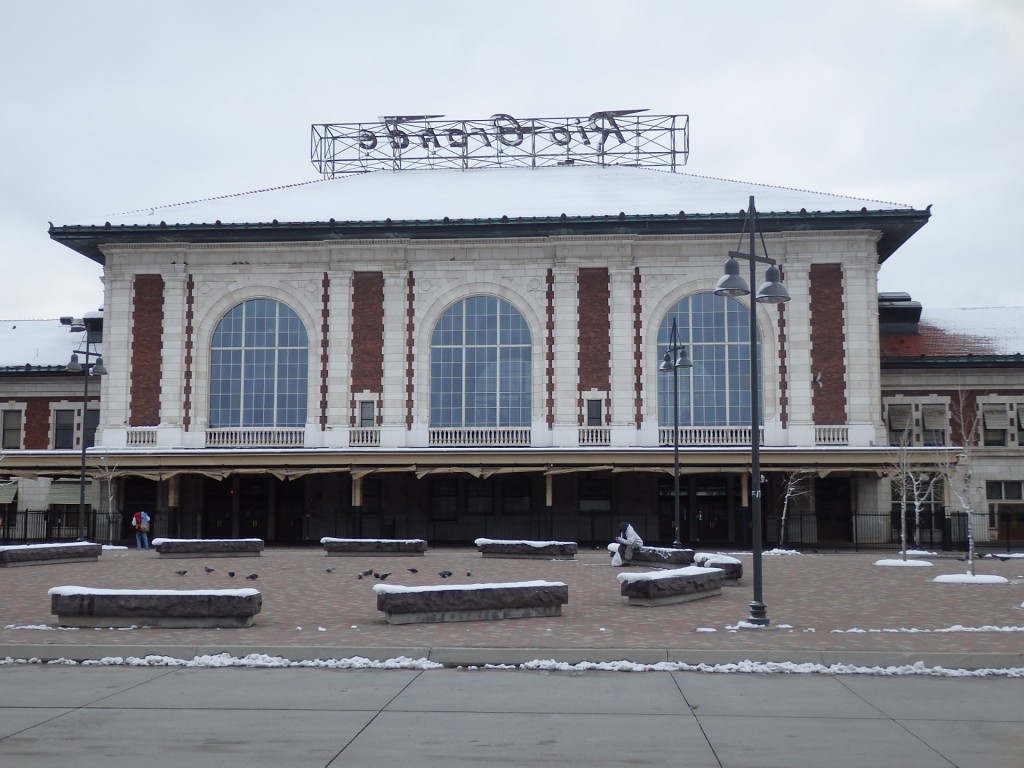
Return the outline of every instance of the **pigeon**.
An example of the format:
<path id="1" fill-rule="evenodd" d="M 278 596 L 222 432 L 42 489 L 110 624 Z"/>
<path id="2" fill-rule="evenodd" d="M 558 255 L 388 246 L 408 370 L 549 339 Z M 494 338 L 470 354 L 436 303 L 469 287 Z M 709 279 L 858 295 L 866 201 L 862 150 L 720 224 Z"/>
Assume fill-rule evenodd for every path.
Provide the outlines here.
<path id="1" fill-rule="evenodd" d="M 379 580 L 381 576 L 380 575 L 379 573 L 375 572 L 374 571 L 373 576 L 374 578 Z"/>
<path id="2" fill-rule="evenodd" d="M 453 575 L 452 571 L 444 570 L 437 573 L 442 578 L 447 578 Z"/>
<path id="3" fill-rule="evenodd" d="M 471 571 L 467 571 L 466 574 L 467 577 L 471 577 L 472 576 L 472 572 Z"/>
<path id="4" fill-rule="evenodd" d="M 247 576 L 244 578 L 247 580 L 254 580 L 258 579 L 258 574 L 251 574 Z"/>
<path id="5" fill-rule="evenodd" d="M 235 576 L 235 572 L 233 571 L 228 571 L 228 576 L 232 578 Z"/>
<path id="6" fill-rule="evenodd" d="M 187 570 L 179 570 L 175 572 L 178 576 L 183 576 L 187 574 Z"/>
<path id="7" fill-rule="evenodd" d="M 335 567 L 332 566 L 325 569 L 326 571 L 326 573 L 330 573 L 334 572 L 335 568 Z"/>
<path id="8" fill-rule="evenodd" d="M 362 573 L 363 576 L 366 577 L 373 575 L 374 572 L 372 568 L 364 571 Z"/>
<path id="9" fill-rule="evenodd" d="M 382 581 L 387 579 L 390 574 L 390 572 L 384 572 L 386 573 L 381 573 L 378 578 Z"/>
<path id="10" fill-rule="evenodd" d="M 216 570 L 213 568 L 208 566 L 204 566 L 204 570 L 207 574 L 212 573 Z"/>
<path id="11" fill-rule="evenodd" d="M 418 569 L 416 568 L 407 568 L 408 572 L 413 573 L 413 574 L 418 573 Z"/>

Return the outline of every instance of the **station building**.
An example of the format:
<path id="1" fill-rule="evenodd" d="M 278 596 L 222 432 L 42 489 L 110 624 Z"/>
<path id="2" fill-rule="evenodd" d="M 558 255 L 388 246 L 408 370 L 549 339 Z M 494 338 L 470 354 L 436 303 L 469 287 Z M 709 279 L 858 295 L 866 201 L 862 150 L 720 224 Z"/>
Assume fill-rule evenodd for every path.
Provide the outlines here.
<path id="1" fill-rule="evenodd" d="M 963 437 L 955 418 L 966 407 L 981 417 L 972 493 L 977 540 L 995 543 L 1024 538 L 1024 456 L 1021 309 L 975 315 L 981 329 L 956 326 L 971 310 L 950 312 L 935 325 L 909 295 L 877 293 L 877 272 L 930 218 L 925 208 L 635 167 L 566 163 L 558 166 L 375 171 L 179 205 L 142 209 L 103 221 L 51 226 L 51 238 L 104 266 L 101 351 L 105 369 L 83 414 L 82 375 L 63 371 L 74 338 L 54 320 L 43 335 L 63 334 L 65 348 L 34 369 L 30 360 L 0 359 L 0 406 L 5 418 L 0 477 L 19 478 L 7 514 L 73 495 L 67 513 L 76 509 L 82 439 L 86 441 L 91 536 L 126 536 L 128 516 L 142 506 L 154 516 L 156 534 L 189 537 L 258 536 L 278 545 L 316 542 L 323 536 L 422 537 L 434 544 L 469 544 L 478 536 L 605 543 L 619 520 L 629 520 L 651 544 L 669 544 L 675 537 L 677 476 L 680 541 L 695 548 L 750 546 L 751 439 L 760 441 L 764 542 L 804 548 L 892 546 L 895 534 L 892 468 L 899 457 L 921 472 L 949 466 Z M 714 293 L 730 253 L 746 247 L 754 198 L 759 251 L 778 263 L 790 302 L 754 305 L 758 364 L 757 430 L 751 426 L 750 299 Z M 949 483 L 931 497 L 921 544 L 957 544 Z M 783 500 L 795 476 L 803 481 L 782 528 Z M 683 346 L 693 367 L 658 370 Z"/>

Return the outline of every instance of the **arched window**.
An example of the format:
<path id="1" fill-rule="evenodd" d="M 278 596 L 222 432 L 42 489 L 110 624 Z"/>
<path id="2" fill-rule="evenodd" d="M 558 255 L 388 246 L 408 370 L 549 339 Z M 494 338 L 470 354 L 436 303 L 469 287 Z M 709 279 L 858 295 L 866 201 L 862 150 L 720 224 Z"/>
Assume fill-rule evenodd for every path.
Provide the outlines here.
<path id="1" fill-rule="evenodd" d="M 305 425 L 307 401 L 308 337 L 303 323 L 291 308 L 273 299 L 260 298 L 246 301 L 229 310 L 218 324 L 213 336 L 211 346 L 209 423 L 210 428 L 247 427 L 296 427 Z"/>
<path id="2" fill-rule="evenodd" d="M 431 343 L 431 427 L 458 427 L 529 426 L 531 421 L 531 337 L 527 324 L 521 314 L 507 302 L 492 296 L 472 296 L 455 304 L 444 313 L 434 327 Z"/>
<path id="3" fill-rule="evenodd" d="M 679 426 L 750 426 L 750 366 L 749 349 L 750 323 L 748 308 L 733 298 L 703 292 L 681 300 L 664 317 L 658 331 L 658 352 L 660 360 L 668 348 L 673 318 L 677 324 L 679 344 L 687 346 L 694 367 L 678 370 L 679 406 Z M 671 374 L 658 373 L 658 418 L 661 425 L 673 425 L 673 383 Z"/>

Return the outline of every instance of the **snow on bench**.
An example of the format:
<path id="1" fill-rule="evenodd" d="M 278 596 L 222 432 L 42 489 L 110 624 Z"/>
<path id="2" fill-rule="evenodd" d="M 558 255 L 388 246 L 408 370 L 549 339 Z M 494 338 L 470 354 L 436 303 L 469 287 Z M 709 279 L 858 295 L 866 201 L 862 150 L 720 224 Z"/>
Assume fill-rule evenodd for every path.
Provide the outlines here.
<path id="1" fill-rule="evenodd" d="M 143 626 L 169 628 L 231 628 L 252 626 L 256 614 L 260 612 L 262 605 L 262 595 L 257 589 L 168 590 L 110 589 L 75 586 L 61 586 L 50 589 L 51 613 L 58 616 L 59 625 L 63 627 L 122 627 Z"/>
<path id="2" fill-rule="evenodd" d="M 684 548 L 670 548 L 643 546 L 633 554 L 630 564 L 661 568 L 677 568 L 694 564 L 694 550 Z M 608 545 L 607 549 L 613 556 L 618 551 L 619 543 L 613 542 Z"/>
<path id="3" fill-rule="evenodd" d="M 577 542 L 557 541 L 511 540 L 497 540 L 485 538 L 476 538 L 475 544 L 484 557 L 547 559 L 569 560 L 574 559 L 578 549 Z"/>
<path id="4" fill-rule="evenodd" d="M 259 556 L 264 548 L 264 541 L 259 538 L 233 539 L 183 539 L 157 538 L 152 541 L 153 547 L 161 557 L 172 558 L 223 557 L 236 557 Z"/>
<path id="5" fill-rule="evenodd" d="M 441 585 L 412 587 L 397 585 L 376 584 L 373 589 L 377 597 L 377 608 L 385 614 L 385 621 L 390 624 L 468 621 L 561 616 L 561 606 L 568 602 L 568 586 L 563 582 L 530 581 L 528 582 L 486 583 L 452 586 Z"/>
<path id="6" fill-rule="evenodd" d="M 694 564 L 702 567 L 723 569 L 725 584 L 736 587 L 743 574 L 742 561 L 730 556 L 716 553 L 699 552 L 694 554 Z"/>
<path id="7" fill-rule="evenodd" d="M 96 561 L 102 551 L 102 544 L 87 542 L 68 542 L 39 544 L 0 546 L 0 567 L 10 567 Z"/>
<path id="8" fill-rule="evenodd" d="M 620 585 L 620 594 L 628 598 L 628 604 L 647 607 L 685 602 L 721 594 L 724 573 L 721 569 L 696 566 L 689 566 L 678 569 L 616 574 Z"/>
<path id="9" fill-rule="evenodd" d="M 379 539 L 357 538 L 338 538 L 324 537 L 320 541 L 325 551 L 325 556 L 423 556 L 427 549 L 427 541 L 422 539 Z"/>

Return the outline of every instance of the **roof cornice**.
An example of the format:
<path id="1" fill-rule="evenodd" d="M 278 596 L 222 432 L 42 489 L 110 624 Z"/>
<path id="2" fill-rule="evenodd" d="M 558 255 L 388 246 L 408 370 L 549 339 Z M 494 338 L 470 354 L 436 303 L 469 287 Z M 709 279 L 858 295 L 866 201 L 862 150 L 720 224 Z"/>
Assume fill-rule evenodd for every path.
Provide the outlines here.
<path id="1" fill-rule="evenodd" d="M 677 214 L 597 216 L 507 217 L 482 219 L 398 220 L 371 221 L 283 222 L 232 224 L 219 223 L 130 225 L 49 225 L 50 238 L 101 264 L 105 264 L 104 245 L 142 244 L 162 244 L 166 245 L 349 240 L 495 239 L 500 238 L 712 234 L 730 234 L 740 231 L 746 213 L 714 214 L 687 214 L 681 211 Z M 758 228 L 763 233 L 871 230 L 881 232 L 878 244 L 879 263 L 883 262 L 928 221 L 931 211 L 908 209 L 828 212 L 758 213 Z"/>

